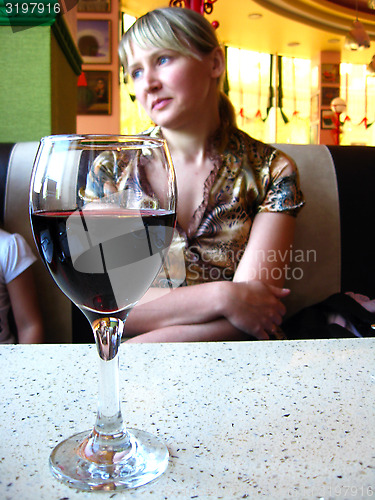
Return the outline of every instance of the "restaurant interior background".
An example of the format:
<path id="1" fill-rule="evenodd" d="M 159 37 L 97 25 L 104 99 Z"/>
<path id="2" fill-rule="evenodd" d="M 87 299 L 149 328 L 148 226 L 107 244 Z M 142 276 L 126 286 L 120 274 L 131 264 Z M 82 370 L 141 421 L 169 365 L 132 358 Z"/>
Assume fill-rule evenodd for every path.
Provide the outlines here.
<path id="1" fill-rule="evenodd" d="M 236 108 L 238 125 L 252 136 L 267 142 L 306 144 L 352 144 L 375 145 L 375 0 L 206 0 L 207 19 L 218 24 L 217 34 L 227 52 L 227 73 L 226 88 Z M 125 82 L 117 54 L 117 46 L 122 33 L 136 17 L 153 8 L 168 5 L 161 0 L 78 0 L 60 2 L 63 16 L 50 15 L 45 23 L 34 26 L 28 18 L 30 12 L 11 18 L 4 11 L 5 0 L 0 0 L 0 37 L 2 77 L 0 81 L 0 142 L 38 141 L 42 136 L 59 133 L 138 133 L 151 124 L 133 97 L 131 82 Z M 339 96 L 345 101 L 346 109 L 340 113 L 332 112 L 332 100 Z M 199 0 L 190 0 L 197 5 L 204 4 Z M 58 4 L 57 0 L 53 0 L 47 5 Z"/>

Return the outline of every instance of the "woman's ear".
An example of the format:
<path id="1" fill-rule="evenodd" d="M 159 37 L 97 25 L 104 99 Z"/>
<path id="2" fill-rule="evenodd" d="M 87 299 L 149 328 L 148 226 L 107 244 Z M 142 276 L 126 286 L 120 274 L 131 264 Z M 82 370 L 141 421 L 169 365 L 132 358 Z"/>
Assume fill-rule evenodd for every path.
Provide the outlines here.
<path id="1" fill-rule="evenodd" d="M 221 77 L 225 70 L 225 58 L 224 53 L 221 47 L 217 47 L 210 53 L 211 59 L 211 76 L 214 78 L 219 78 Z"/>

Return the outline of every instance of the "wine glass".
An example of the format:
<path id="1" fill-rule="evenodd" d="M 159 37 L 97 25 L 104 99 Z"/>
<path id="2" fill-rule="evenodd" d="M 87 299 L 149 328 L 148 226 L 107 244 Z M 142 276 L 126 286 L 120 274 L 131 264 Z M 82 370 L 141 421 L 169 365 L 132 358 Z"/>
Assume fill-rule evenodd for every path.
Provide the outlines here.
<path id="1" fill-rule="evenodd" d="M 99 356 L 99 401 L 96 421 L 93 430 L 79 433 L 58 444 L 50 455 L 50 467 L 55 477 L 70 486 L 85 490 L 109 490 L 136 487 L 147 483 L 161 475 L 167 468 L 169 455 L 167 447 L 156 437 L 144 431 L 126 428 L 121 413 L 119 395 L 119 348 L 123 334 L 125 321 L 132 308 L 144 294 L 160 270 L 173 235 L 176 210 L 176 192 L 175 175 L 165 140 L 139 136 L 85 135 L 47 136 L 41 140 L 34 164 L 30 192 L 30 215 L 34 238 L 40 254 L 48 270 L 59 287 L 85 315 L 91 324 Z"/>

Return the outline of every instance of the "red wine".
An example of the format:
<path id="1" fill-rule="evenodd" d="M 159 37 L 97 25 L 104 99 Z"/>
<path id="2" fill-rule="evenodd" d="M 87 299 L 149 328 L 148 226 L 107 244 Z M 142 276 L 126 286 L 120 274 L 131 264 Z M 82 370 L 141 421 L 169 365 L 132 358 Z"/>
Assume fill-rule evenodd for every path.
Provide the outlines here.
<path id="1" fill-rule="evenodd" d="M 106 208 L 105 210 L 81 210 L 56 212 L 40 211 L 31 215 L 34 235 L 40 254 L 55 281 L 60 288 L 76 305 L 84 310 L 106 314 L 115 312 L 131 306 L 142 297 L 159 271 L 163 262 L 163 252 L 168 248 L 172 238 L 175 222 L 175 213 L 171 211 L 142 209 L 136 210 Z"/>

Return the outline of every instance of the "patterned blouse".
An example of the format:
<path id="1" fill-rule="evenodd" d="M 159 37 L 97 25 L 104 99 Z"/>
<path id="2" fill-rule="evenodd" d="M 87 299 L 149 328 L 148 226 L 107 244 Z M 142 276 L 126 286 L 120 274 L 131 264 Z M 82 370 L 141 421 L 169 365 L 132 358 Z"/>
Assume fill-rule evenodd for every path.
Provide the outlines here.
<path id="1" fill-rule="evenodd" d="M 271 146 L 255 140 L 239 129 L 235 129 L 231 135 L 224 152 L 220 154 L 215 151 L 215 140 L 209 147 L 214 166 L 205 182 L 203 200 L 191 219 L 187 232 L 177 225 L 178 235 L 174 240 L 168 255 L 168 266 L 173 273 L 173 266 L 178 266 L 178 255 L 184 255 L 186 277 L 184 281 L 185 286 L 220 280 L 232 280 L 238 264 L 243 254 L 248 241 L 253 221 L 257 213 L 266 212 L 280 212 L 295 216 L 304 204 L 303 194 L 300 189 L 298 171 L 294 161 L 287 155 Z M 160 127 L 155 127 L 145 133 L 153 137 L 162 137 Z M 161 286 L 163 279 L 161 275 L 158 280 Z"/>
<path id="2" fill-rule="evenodd" d="M 236 269 L 247 245 L 253 221 L 257 213 L 266 212 L 280 212 L 295 216 L 304 204 L 303 196 L 299 186 L 299 178 L 297 169 L 293 160 L 285 154 L 271 146 L 255 140 L 239 129 L 234 129 L 223 152 L 219 154 L 218 139 L 213 138 L 208 146 L 208 151 L 214 166 L 205 182 L 203 200 L 193 215 L 186 232 L 178 225 L 165 262 L 164 268 L 154 282 L 153 286 L 174 288 L 181 285 L 190 285 L 219 280 L 232 280 Z M 103 180 L 121 190 L 122 182 L 133 182 L 137 190 L 147 195 L 149 184 L 143 173 L 142 165 L 130 160 L 124 156 L 113 158 L 110 153 L 104 152 L 96 158 L 91 168 L 88 183 L 82 197 L 87 200 L 103 196 Z M 161 127 L 154 127 L 141 135 L 162 138 Z M 149 198 L 153 204 L 155 199 Z M 126 164 L 126 169 L 120 168 Z"/>

